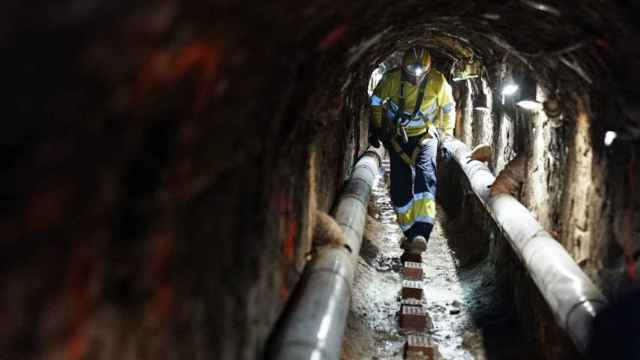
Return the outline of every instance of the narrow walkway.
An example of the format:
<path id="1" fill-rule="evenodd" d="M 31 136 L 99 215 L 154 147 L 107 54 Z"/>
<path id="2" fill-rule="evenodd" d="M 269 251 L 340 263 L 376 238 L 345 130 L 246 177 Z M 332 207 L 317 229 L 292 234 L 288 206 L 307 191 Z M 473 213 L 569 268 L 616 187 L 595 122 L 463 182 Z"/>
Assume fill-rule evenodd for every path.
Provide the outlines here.
<path id="1" fill-rule="evenodd" d="M 370 215 L 356 275 L 352 301 L 343 347 L 342 359 L 403 359 L 405 335 L 399 328 L 400 291 L 402 284 L 399 242 L 402 236 L 392 207 L 384 177 L 380 177 L 373 192 L 369 211 Z M 443 359 L 485 359 L 481 332 L 471 320 L 470 306 L 481 305 L 482 299 L 474 298 L 473 294 L 482 286 L 481 271 L 465 272 L 458 273 L 455 260 L 438 221 L 430 240 L 427 252 L 423 259 L 423 268 L 425 275 L 423 282 L 427 310 L 434 324 L 423 335 L 430 336 Z M 387 160 L 382 164 L 388 174 L 389 164 Z M 471 304 L 465 303 L 466 298 Z"/>

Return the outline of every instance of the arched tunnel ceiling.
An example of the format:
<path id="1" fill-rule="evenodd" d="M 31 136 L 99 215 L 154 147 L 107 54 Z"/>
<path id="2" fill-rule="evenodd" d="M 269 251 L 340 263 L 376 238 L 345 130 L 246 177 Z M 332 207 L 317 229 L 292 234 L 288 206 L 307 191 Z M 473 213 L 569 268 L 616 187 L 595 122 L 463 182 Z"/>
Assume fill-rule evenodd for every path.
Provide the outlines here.
<path id="1" fill-rule="evenodd" d="M 57 3 L 25 7 L 16 1 L 4 2 L 0 41 L 13 50 L 4 58 L 7 83 L 13 83 L 17 109 L 24 120 L 19 129 L 7 132 L 8 143 L 18 143 L 35 127 L 43 134 L 57 127 L 51 122 L 41 125 L 36 119 L 47 113 L 67 119 L 79 116 L 95 119 L 131 113 L 145 117 L 158 111 L 153 102 L 165 97 L 163 115 L 173 112 L 182 113 L 190 106 L 194 112 L 213 111 L 216 119 L 248 119 L 247 123 L 222 123 L 225 133 L 234 133 L 247 127 L 255 134 L 269 133 L 263 145 L 247 139 L 221 141 L 220 149 L 237 148 L 233 155 L 222 159 L 222 170 L 257 154 L 280 134 L 297 134 L 292 125 L 313 117 L 319 125 L 328 120 L 317 109 L 327 110 L 335 119 L 344 101 L 335 97 L 349 88 L 352 95 L 364 94 L 370 72 L 385 56 L 414 42 L 426 43 L 444 57 L 463 59 L 472 56 L 489 68 L 504 62 L 529 70 L 550 93 L 564 95 L 579 91 L 591 93 L 593 111 L 608 115 L 598 122 L 599 130 L 625 131 L 635 137 L 640 136 L 640 92 L 635 85 L 640 77 L 638 49 L 638 22 L 633 17 L 639 7 L 636 2 L 584 1 L 543 2 L 536 0 L 488 1 L 400 1 L 336 2 L 320 0 L 303 3 L 283 0 L 270 2 L 194 1 L 161 0 L 129 3 L 105 1 L 69 0 Z M 78 105 L 74 113 L 61 115 L 68 100 Z M 179 83 L 185 78 L 192 82 L 188 91 L 180 91 Z M 73 126 L 94 126 L 89 120 Z M 41 108 L 28 105 L 36 103 L 48 103 Z M 57 84 L 53 93 L 48 85 Z"/>
<path id="2" fill-rule="evenodd" d="M 378 17 L 373 15 L 359 27 L 362 31 L 376 33 L 376 29 L 383 29 L 377 43 L 371 45 L 368 50 L 374 54 L 384 47 L 402 48 L 414 42 L 441 49 L 445 55 L 459 59 L 476 58 L 489 67 L 504 60 L 524 67 L 554 91 L 558 88 L 573 89 L 609 80 L 609 69 L 613 62 L 617 38 L 625 32 L 625 21 L 620 15 L 620 8 L 610 5 L 584 2 L 555 5 L 523 0 L 498 4 L 462 2 L 432 3 L 403 3 L 399 5 L 382 6 L 376 10 L 373 5 L 363 13 L 386 14 Z"/>
<path id="3" fill-rule="evenodd" d="M 363 70 L 359 66 L 363 64 L 372 67 L 395 49 L 401 49 L 411 43 L 419 42 L 437 49 L 443 55 L 460 59 L 474 57 L 488 67 L 506 61 L 529 70 L 551 93 L 569 93 L 592 86 L 630 107 L 639 97 L 630 80 L 636 76 L 633 51 L 628 45 L 637 41 L 637 22 L 630 17 L 638 6 L 632 3 L 587 1 L 548 2 L 528 0 L 509 1 L 405 1 L 401 2 L 379 1 L 335 5 L 327 1 L 317 1 L 302 5 L 284 1 L 256 7 L 259 13 L 252 16 L 250 6 L 220 5 L 221 14 L 236 14 L 222 19 L 241 24 L 259 24 L 267 18 L 276 43 L 296 48 L 298 55 L 306 49 L 305 59 L 318 57 L 329 63 L 332 69 L 343 67 L 342 78 L 349 72 Z M 334 56 L 343 48 L 348 48 L 346 61 Z M 612 118 L 612 128 L 622 128 Z M 260 27 L 256 26 L 243 31 L 252 32 Z M 267 41 L 262 44 L 268 46 L 274 44 Z M 629 126 L 637 127 L 637 121 Z"/>
<path id="4" fill-rule="evenodd" d="M 424 42 L 445 57 L 465 58 L 471 54 L 489 68 L 505 61 L 530 71 L 549 92 L 566 97 L 576 91 L 591 93 L 592 110 L 602 118 L 594 128 L 599 136 L 609 129 L 640 137 L 640 91 L 636 85 L 640 77 L 640 49 L 633 45 L 638 41 L 637 2 L 583 1 L 544 2 L 531 0 L 493 1 L 398 1 L 336 2 L 323 0 L 304 2 L 285 1 L 257 2 L 160 0 L 128 3 L 99 0 L 70 0 L 26 7 L 15 1 L 2 3 L 0 41 L 13 50 L 6 55 L 5 78 L 15 95 L 15 107 L 22 121 L 4 134 L 5 142 L 19 149 L 35 137 L 61 131 L 58 121 L 91 132 L 110 121 L 121 122 L 130 117 L 182 117 L 201 112 L 212 113 L 216 121 L 206 125 L 218 132 L 260 134 L 258 142 L 249 136 L 220 138 L 218 150 L 236 149 L 206 176 L 214 178 L 246 160 L 260 155 L 263 149 L 277 147 L 302 134 L 309 134 L 321 124 L 340 118 L 344 103 L 351 102 L 353 109 L 363 107 L 369 73 L 383 58 L 411 42 Z M 38 118 L 60 118 L 42 123 Z M 228 123 L 221 119 L 244 119 Z"/>
<path id="5" fill-rule="evenodd" d="M 236 79 L 252 78 L 257 87 L 290 81 L 304 82 L 315 78 L 328 79 L 331 71 L 343 79 L 349 72 L 365 70 L 360 65 L 373 66 L 391 52 L 413 41 L 420 41 L 440 50 L 447 57 L 463 58 L 473 56 L 489 67 L 505 60 L 529 69 L 550 91 L 570 91 L 591 85 L 610 94 L 623 103 L 632 117 L 637 115 L 636 104 L 640 96 L 632 79 L 639 79 L 636 46 L 638 22 L 632 16 L 639 7 L 637 2 L 579 1 L 546 2 L 537 0 L 487 1 L 400 1 L 336 2 L 319 0 L 302 3 L 282 0 L 267 2 L 204 1 L 188 2 L 161 0 L 129 4 L 97 0 L 93 1 L 68 0 L 55 5 L 20 7 L 18 2 L 5 2 L 0 39 L 9 45 L 19 45 L 14 53 L 17 64 L 46 52 L 53 66 L 88 65 L 115 84 L 131 83 L 132 79 L 159 77 L 149 65 L 150 53 L 159 52 L 175 57 L 180 50 L 195 42 L 207 46 L 211 54 L 211 78 L 215 68 L 218 99 L 227 94 L 238 100 L 243 92 L 227 86 Z M 116 59 L 103 56 L 116 48 L 119 54 Z M 613 128 L 625 127 L 609 118 Z M 637 120 L 626 128 L 640 128 Z M 26 44 L 40 42 L 40 49 Z M 247 106 L 235 111 L 249 112 Z M 74 62 L 64 57 L 76 55 Z M 226 100 L 225 108 L 234 107 Z"/>

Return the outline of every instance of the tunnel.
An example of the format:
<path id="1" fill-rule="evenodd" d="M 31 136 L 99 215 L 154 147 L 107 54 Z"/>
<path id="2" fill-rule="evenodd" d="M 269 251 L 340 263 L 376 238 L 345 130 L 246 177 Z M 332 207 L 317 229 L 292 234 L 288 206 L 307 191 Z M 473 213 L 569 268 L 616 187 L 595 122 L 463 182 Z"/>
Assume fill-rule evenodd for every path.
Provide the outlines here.
<path id="1" fill-rule="evenodd" d="M 452 152 L 438 161 L 438 222 L 424 257 L 424 295 L 432 324 L 424 331 L 440 359 L 639 359 L 638 262 L 640 255 L 640 48 L 640 2 L 632 0 L 372 1 L 363 2 L 291 1 L 67 0 L 31 3 L 9 0 L 1 4 L 0 37 L 7 111 L 0 133 L 3 148 L 0 289 L 0 359 L 251 359 L 296 358 L 277 356 L 283 333 L 297 322 L 289 320 L 305 296 L 310 270 L 326 249 L 340 254 L 353 270 L 345 297 L 338 305 L 346 309 L 342 329 L 331 329 L 338 355 L 319 351 L 317 359 L 404 359 L 406 335 L 399 327 L 401 273 L 400 234 L 388 195 L 389 149 L 370 147 L 370 95 L 381 76 L 398 65 L 404 51 L 418 45 L 430 50 L 434 66 L 452 86 L 456 117 Z M 513 243 L 524 219 L 504 220 L 518 212 L 538 229 L 530 242 L 541 241 L 567 256 L 564 261 L 602 296 L 587 328 L 562 320 L 552 299 L 565 299 L 555 282 L 543 283 L 529 264 L 545 257 L 524 258 Z M 365 211 L 361 232 L 353 230 L 359 246 L 335 242 L 336 237 L 319 235 L 319 222 L 332 224 L 343 198 L 362 201 Z M 373 180 L 364 191 L 351 185 L 362 161 L 374 164 Z M 493 149 L 486 162 L 471 161 L 467 154 L 480 144 Z M 560 263 L 551 259 L 540 269 L 551 272 Z M 478 170 L 490 183 L 474 180 Z"/>

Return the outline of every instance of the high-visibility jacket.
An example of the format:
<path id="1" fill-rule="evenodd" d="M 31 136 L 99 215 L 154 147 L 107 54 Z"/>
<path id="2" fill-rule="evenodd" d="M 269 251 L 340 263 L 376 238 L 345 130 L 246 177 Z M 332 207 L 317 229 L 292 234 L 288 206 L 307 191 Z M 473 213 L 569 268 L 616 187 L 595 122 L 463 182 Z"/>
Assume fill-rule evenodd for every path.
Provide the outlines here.
<path id="1" fill-rule="evenodd" d="M 452 89 L 443 74 L 433 68 L 426 77 L 427 83 L 422 102 L 417 113 L 405 127 L 407 135 L 411 137 L 425 134 L 431 125 L 442 133 L 452 135 L 455 124 L 455 102 L 452 95 Z M 379 128 L 383 126 L 391 126 L 395 128 L 396 124 L 392 124 L 399 107 L 402 77 L 401 69 L 397 68 L 386 73 L 374 91 L 371 101 L 373 126 Z M 405 116 L 410 117 L 415 109 L 420 83 L 416 86 L 404 80 L 404 93 L 405 99 L 404 110 Z M 386 99 L 386 107 L 382 105 Z"/>

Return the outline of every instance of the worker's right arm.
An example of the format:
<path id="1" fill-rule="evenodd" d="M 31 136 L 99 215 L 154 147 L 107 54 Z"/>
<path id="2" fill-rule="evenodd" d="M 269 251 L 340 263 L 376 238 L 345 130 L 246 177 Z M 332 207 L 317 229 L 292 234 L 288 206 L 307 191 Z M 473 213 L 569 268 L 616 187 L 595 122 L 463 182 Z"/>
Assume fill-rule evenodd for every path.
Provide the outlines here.
<path id="1" fill-rule="evenodd" d="M 385 85 L 384 86 L 385 80 L 384 77 L 377 85 L 371 98 L 371 109 L 372 113 L 371 122 L 372 127 L 377 130 L 381 128 L 382 124 L 383 110 L 384 91 Z"/>

